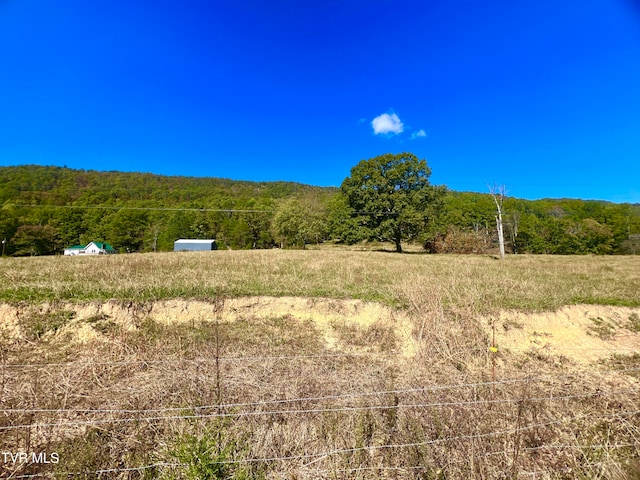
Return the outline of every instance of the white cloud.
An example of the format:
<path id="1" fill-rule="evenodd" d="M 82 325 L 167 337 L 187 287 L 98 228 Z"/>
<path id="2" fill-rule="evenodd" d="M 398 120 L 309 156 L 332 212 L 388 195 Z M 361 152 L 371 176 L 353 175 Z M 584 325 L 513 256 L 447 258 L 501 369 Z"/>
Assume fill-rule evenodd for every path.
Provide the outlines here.
<path id="1" fill-rule="evenodd" d="M 422 129 L 415 133 L 412 133 L 411 138 L 412 140 L 418 138 L 427 136 L 426 132 Z"/>
<path id="2" fill-rule="evenodd" d="M 392 133 L 396 135 L 404 131 L 404 126 L 399 117 L 395 113 L 391 114 L 384 113 L 374 118 L 371 123 L 375 135 Z"/>

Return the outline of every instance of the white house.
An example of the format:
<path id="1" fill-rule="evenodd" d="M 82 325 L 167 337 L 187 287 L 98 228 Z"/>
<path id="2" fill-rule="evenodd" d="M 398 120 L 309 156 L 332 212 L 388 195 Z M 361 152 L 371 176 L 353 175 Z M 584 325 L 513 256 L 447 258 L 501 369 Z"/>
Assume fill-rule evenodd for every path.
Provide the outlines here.
<path id="1" fill-rule="evenodd" d="M 64 250 L 64 255 L 67 256 L 72 256 L 79 255 L 80 251 L 84 249 L 86 247 L 83 245 L 73 245 L 75 246 L 66 247 Z"/>
<path id="2" fill-rule="evenodd" d="M 81 245 L 77 245 L 65 248 L 64 255 L 70 256 L 79 255 L 92 255 L 115 254 L 116 252 L 114 248 L 109 244 L 105 242 L 91 242 L 85 246 Z"/>

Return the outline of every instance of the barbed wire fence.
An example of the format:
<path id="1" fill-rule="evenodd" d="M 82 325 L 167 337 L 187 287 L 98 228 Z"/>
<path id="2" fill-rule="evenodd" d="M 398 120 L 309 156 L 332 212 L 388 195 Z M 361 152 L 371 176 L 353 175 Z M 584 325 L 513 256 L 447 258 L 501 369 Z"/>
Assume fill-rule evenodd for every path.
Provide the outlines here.
<path id="1" fill-rule="evenodd" d="M 437 350 L 423 349 L 415 359 L 406 359 L 399 351 L 270 354 L 259 345 L 245 354 L 227 354 L 222 347 L 206 354 L 197 349 L 190 358 L 159 357 L 154 349 L 146 359 L 143 350 L 115 358 L 107 354 L 67 361 L 10 361 L 3 353 L 0 368 L 0 442 L 6 454 L 53 447 L 70 438 L 80 438 L 91 432 L 116 438 L 124 445 L 129 435 L 201 436 L 212 427 L 222 442 L 248 438 L 251 443 L 241 454 L 215 460 L 220 464 L 261 468 L 277 479 L 290 473 L 299 478 L 435 478 L 444 475 L 483 473 L 486 477 L 503 470 L 528 478 L 546 478 L 547 473 L 580 466 L 604 472 L 619 455 L 636 460 L 640 451 L 640 386 L 633 380 L 640 368 L 591 367 L 600 377 L 580 368 L 567 373 L 561 369 L 493 380 L 489 372 L 438 372 Z M 164 454 L 136 459 L 123 457 L 106 463 L 65 467 L 68 457 L 53 465 L 28 465 L 4 460 L 0 473 L 9 478 L 151 478 L 163 473 L 177 475 L 191 464 Z M 489 358 L 486 346 L 464 348 L 468 354 Z M 616 376 L 611 382 L 602 380 L 607 372 Z"/>

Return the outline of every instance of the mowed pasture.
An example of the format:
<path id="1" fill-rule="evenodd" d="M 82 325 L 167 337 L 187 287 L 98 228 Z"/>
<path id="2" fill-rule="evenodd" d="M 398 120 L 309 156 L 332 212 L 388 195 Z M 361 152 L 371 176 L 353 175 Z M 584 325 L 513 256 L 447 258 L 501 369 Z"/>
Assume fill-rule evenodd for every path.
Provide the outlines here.
<path id="1" fill-rule="evenodd" d="M 5 462 L 0 465 L 0 476 L 11 478 L 310 479 L 588 478 L 631 479 L 640 476 L 640 257 L 508 256 L 504 262 L 490 256 L 454 256 L 331 249 L 299 251 L 230 251 L 117 255 L 100 257 L 0 258 L 0 448 L 4 451 L 54 455 L 58 462 Z"/>

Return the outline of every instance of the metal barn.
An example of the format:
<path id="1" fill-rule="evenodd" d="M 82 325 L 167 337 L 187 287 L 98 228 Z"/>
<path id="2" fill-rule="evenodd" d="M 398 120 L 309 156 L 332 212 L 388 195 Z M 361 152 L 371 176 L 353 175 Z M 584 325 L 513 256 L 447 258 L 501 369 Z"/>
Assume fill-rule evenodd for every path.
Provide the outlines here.
<path id="1" fill-rule="evenodd" d="M 215 239 L 179 239 L 174 242 L 174 251 L 206 251 L 217 250 L 217 245 Z"/>

